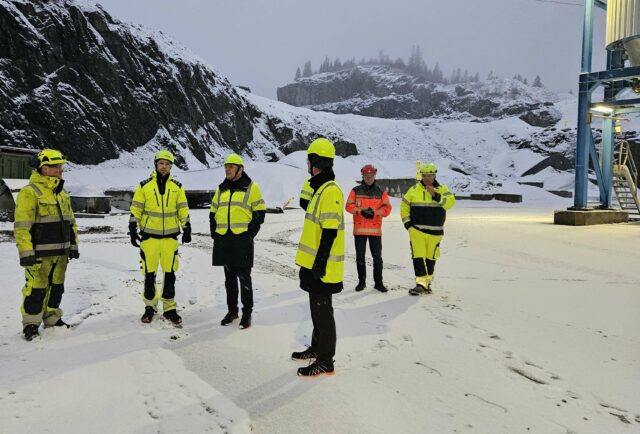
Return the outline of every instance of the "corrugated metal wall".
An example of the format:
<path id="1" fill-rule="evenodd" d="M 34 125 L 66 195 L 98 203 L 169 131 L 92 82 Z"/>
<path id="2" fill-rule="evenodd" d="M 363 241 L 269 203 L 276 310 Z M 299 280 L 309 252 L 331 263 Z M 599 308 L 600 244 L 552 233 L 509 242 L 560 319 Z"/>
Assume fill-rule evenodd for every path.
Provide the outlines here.
<path id="1" fill-rule="evenodd" d="M 640 35 L 640 0 L 608 0 L 607 5 L 606 45 L 607 47 L 612 43 L 635 36 Z"/>

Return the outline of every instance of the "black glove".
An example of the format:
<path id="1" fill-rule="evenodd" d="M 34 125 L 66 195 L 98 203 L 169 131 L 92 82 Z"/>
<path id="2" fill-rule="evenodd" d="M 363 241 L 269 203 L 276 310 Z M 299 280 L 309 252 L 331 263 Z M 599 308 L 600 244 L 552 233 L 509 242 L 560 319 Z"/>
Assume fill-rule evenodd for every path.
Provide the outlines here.
<path id="1" fill-rule="evenodd" d="M 192 239 L 191 236 L 191 227 L 190 222 L 187 222 L 184 228 L 183 227 L 182 242 L 183 244 L 190 243 Z"/>
<path id="2" fill-rule="evenodd" d="M 364 218 L 369 219 L 373 219 L 374 217 L 374 212 L 372 208 L 366 208 L 361 211 L 361 214 Z"/>
<path id="3" fill-rule="evenodd" d="M 70 260 L 75 259 L 79 259 L 80 255 L 78 250 L 70 250 L 68 256 Z"/>
<path id="4" fill-rule="evenodd" d="M 411 221 L 407 221 L 404 225 L 405 229 L 407 229 L 407 230 L 413 226 Z"/>
<path id="5" fill-rule="evenodd" d="M 20 266 L 25 267 L 29 267 L 35 265 L 37 262 L 35 255 L 30 255 L 32 256 L 28 256 L 20 258 Z"/>
<path id="6" fill-rule="evenodd" d="M 436 202 L 440 202 L 441 197 L 440 193 L 436 192 L 435 191 L 432 195 L 433 200 Z"/>
<path id="7" fill-rule="evenodd" d="M 327 259 L 316 256 L 313 266 L 311 272 L 312 270 L 313 277 L 317 280 L 321 280 L 321 278 L 325 276 L 326 273 Z"/>
<path id="8" fill-rule="evenodd" d="M 129 225 L 129 232 L 131 243 L 134 247 L 139 247 L 139 243 L 137 242 L 141 240 L 141 239 L 137 231 L 137 224 L 134 222 L 130 222 Z"/>

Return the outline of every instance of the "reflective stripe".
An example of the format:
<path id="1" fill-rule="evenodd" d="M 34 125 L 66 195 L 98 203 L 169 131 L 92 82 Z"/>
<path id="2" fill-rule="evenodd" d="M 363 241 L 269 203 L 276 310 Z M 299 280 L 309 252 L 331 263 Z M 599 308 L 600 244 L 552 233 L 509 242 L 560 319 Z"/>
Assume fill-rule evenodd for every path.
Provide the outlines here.
<path id="1" fill-rule="evenodd" d="M 358 228 L 354 229 L 354 234 L 365 233 L 377 234 L 381 234 L 381 229 L 373 228 Z"/>
<path id="2" fill-rule="evenodd" d="M 243 194 L 245 194 L 243 204 L 245 208 L 250 210 L 249 203 L 249 198 L 253 184 L 253 182 L 251 182 L 248 186 L 246 192 Z"/>
<path id="3" fill-rule="evenodd" d="M 266 205 L 264 200 L 262 199 L 261 199 L 254 201 L 251 205 L 252 207 L 256 207 L 257 205 L 264 204 Z"/>
<path id="4" fill-rule="evenodd" d="M 232 223 L 228 225 L 229 228 L 248 229 L 249 223 Z"/>
<path id="5" fill-rule="evenodd" d="M 144 233 L 158 235 L 170 235 L 175 233 L 179 233 L 179 228 L 170 229 L 166 229 L 164 232 L 161 230 L 151 229 L 146 227 L 141 231 Z"/>
<path id="6" fill-rule="evenodd" d="M 44 251 L 60 249 L 67 249 L 71 246 L 70 242 L 66 242 L 64 243 L 42 244 L 36 245 L 35 247 L 35 251 Z"/>
<path id="7" fill-rule="evenodd" d="M 410 206 L 411 205 L 409 201 L 405 198 L 403 198 L 402 201 L 403 203 Z"/>
<path id="8" fill-rule="evenodd" d="M 341 215 L 338 213 L 321 213 L 319 216 L 319 220 L 322 221 L 326 220 L 333 219 L 340 221 L 341 221 Z"/>
<path id="9" fill-rule="evenodd" d="M 36 216 L 35 221 L 35 223 L 52 223 L 61 222 L 66 220 L 69 221 L 66 219 L 61 219 L 60 216 L 56 215 L 54 216 Z"/>
<path id="10" fill-rule="evenodd" d="M 19 257 L 22 258 L 30 256 L 34 256 L 35 254 L 34 250 L 28 250 L 24 251 L 19 251 Z"/>
<path id="11" fill-rule="evenodd" d="M 164 212 L 166 213 L 150 211 L 145 211 L 144 214 L 153 217 L 165 218 L 170 217 L 175 217 L 177 216 L 177 212 Z"/>
<path id="12" fill-rule="evenodd" d="M 420 225 L 417 224 L 413 226 L 418 229 L 437 230 L 442 230 L 443 228 L 443 226 L 438 226 Z"/>
<path id="13" fill-rule="evenodd" d="M 220 205 L 218 209 L 228 208 L 231 206 L 235 206 L 246 210 L 251 211 L 251 207 L 244 202 L 234 201 L 229 202 L 224 202 L 226 203 Z"/>
<path id="14" fill-rule="evenodd" d="M 141 219 L 136 217 L 132 215 L 131 216 L 129 222 L 134 222 L 138 223 L 142 220 Z"/>
<path id="15" fill-rule="evenodd" d="M 402 218 L 402 222 L 405 223 L 410 221 L 410 216 L 407 216 Z"/>
<path id="16" fill-rule="evenodd" d="M 21 228 L 19 227 L 29 228 L 31 227 L 33 223 L 28 221 L 17 221 L 15 222 L 14 223 L 14 228 Z"/>
<path id="17" fill-rule="evenodd" d="M 454 194 L 450 192 L 445 192 L 447 193 L 443 193 L 443 196 L 449 196 Z"/>
<path id="18" fill-rule="evenodd" d="M 78 245 L 76 244 L 72 244 L 70 247 L 71 250 L 77 251 L 78 249 Z"/>
<path id="19" fill-rule="evenodd" d="M 144 208 L 144 204 L 140 202 L 136 201 L 132 201 L 131 206 L 143 209 Z"/>
<path id="20" fill-rule="evenodd" d="M 441 207 L 442 205 L 436 202 L 427 203 L 423 202 L 415 203 L 415 202 L 411 204 L 411 207 Z"/>
<path id="21" fill-rule="evenodd" d="M 299 243 L 299 250 L 300 250 L 306 253 L 315 257 L 317 254 L 317 249 L 314 249 L 301 243 Z M 329 254 L 328 260 L 334 262 L 343 262 L 344 260 L 344 256 L 330 255 Z"/>
<path id="22" fill-rule="evenodd" d="M 186 202 L 180 202 L 182 203 L 178 203 L 177 206 L 178 209 L 184 208 L 188 208 L 188 203 Z"/>
<path id="23" fill-rule="evenodd" d="M 31 183 L 27 185 L 32 188 L 36 192 L 37 196 L 41 196 L 42 195 L 42 191 L 34 184 Z"/>

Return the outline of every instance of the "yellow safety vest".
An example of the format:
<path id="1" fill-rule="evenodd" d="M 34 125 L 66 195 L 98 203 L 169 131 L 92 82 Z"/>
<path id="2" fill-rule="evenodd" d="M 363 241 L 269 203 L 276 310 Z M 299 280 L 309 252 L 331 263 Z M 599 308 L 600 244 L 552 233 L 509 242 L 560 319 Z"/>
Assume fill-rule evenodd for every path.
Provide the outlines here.
<path id="1" fill-rule="evenodd" d="M 325 275 L 321 280 L 326 283 L 338 283 L 343 281 L 344 265 L 344 218 L 343 214 L 344 204 L 343 192 L 335 181 L 327 181 L 318 188 L 313 195 L 306 212 L 303 229 L 296 256 L 296 264 L 302 268 L 312 269 L 320 244 L 322 229 L 337 229 L 337 234 L 330 251 Z"/>
<path id="2" fill-rule="evenodd" d="M 68 255 L 70 250 L 77 250 L 77 228 L 68 193 L 62 190 L 57 194 L 55 190 L 62 180 L 54 177 L 48 177 L 34 171 L 29 180 L 29 184 L 21 189 L 16 202 L 14 229 L 14 234 L 20 258 L 31 256 L 42 257 Z"/>
<path id="3" fill-rule="evenodd" d="M 164 194 L 160 194 L 157 179 L 157 172 L 154 171 L 148 179 L 140 183 L 135 192 L 130 208 L 131 216 L 130 221 L 135 221 L 140 228 L 141 233 L 163 237 L 175 236 L 181 232 L 180 228 L 185 226 L 189 220 L 189 209 L 185 193 L 181 183 L 177 182 L 170 174 L 166 182 Z"/>
<path id="4" fill-rule="evenodd" d="M 258 184 L 254 182 L 250 182 L 245 190 L 225 190 L 221 192 L 219 187 L 215 192 L 212 201 L 210 212 L 215 213 L 216 229 L 216 233 L 223 235 L 230 229 L 233 234 L 240 234 L 247 231 L 253 216 L 253 211 L 266 211 L 266 206 Z"/>

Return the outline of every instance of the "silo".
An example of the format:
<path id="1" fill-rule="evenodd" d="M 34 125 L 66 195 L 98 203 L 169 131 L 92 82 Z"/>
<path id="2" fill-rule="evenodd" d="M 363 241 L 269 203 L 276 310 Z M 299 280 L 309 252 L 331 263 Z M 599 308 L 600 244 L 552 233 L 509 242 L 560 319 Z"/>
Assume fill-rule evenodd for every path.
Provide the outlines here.
<path id="1" fill-rule="evenodd" d="M 614 45 L 622 44 L 629 58 L 630 66 L 640 66 L 640 0 L 608 0 L 607 4 L 606 35 L 606 48 L 611 49 Z"/>

